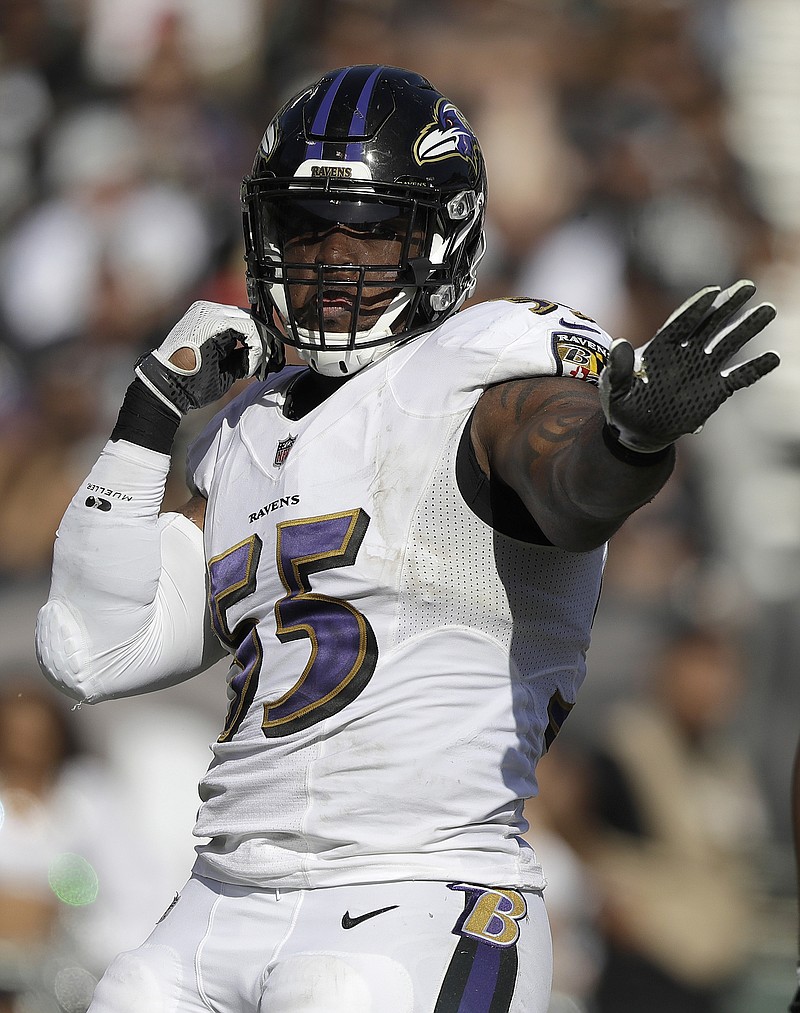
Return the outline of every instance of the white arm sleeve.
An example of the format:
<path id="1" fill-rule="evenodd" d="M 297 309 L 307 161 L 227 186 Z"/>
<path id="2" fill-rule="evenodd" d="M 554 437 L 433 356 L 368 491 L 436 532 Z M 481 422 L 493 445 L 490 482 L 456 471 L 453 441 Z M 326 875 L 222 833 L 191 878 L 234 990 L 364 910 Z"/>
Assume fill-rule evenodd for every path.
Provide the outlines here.
<path id="1" fill-rule="evenodd" d="M 159 514 L 169 468 L 170 457 L 123 441 L 109 442 L 68 508 L 57 532 L 50 595 L 39 613 L 36 629 L 36 653 L 45 676 L 58 688 L 78 701 L 92 702 L 148 692 L 186 680 L 220 659 L 225 653 L 210 627 L 206 593 L 206 572 L 202 531 L 182 514 Z"/>

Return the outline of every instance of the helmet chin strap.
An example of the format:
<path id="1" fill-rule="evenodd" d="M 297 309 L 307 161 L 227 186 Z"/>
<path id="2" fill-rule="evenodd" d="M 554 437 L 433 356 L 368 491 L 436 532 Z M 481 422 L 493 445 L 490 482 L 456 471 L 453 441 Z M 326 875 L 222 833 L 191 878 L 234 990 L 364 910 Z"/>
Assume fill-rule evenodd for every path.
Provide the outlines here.
<path id="1" fill-rule="evenodd" d="M 296 348 L 297 356 L 308 364 L 315 372 L 328 377 L 340 377 L 354 374 L 387 354 L 403 339 L 398 337 L 397 341 L 388 342 L 366 348 L 345 350 L 325 349 Z"/>

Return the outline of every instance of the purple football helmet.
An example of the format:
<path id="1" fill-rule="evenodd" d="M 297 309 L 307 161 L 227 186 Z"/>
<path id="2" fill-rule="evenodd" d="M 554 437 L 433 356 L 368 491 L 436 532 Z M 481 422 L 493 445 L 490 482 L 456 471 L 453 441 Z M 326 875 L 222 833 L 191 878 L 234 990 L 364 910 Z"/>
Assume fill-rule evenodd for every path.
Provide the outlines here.
<path id="1" fill-rule="evenodd" d="M 478 140 L 460 111 L 424 78 L 412 72 L 387 66 L 354 66 L 330 72 L 290 100 L 269 124 L 242 190 L 248 293 L 253 312 L 274 340 L 297 347 L 298 354 L 321 374 L 341 376 L 356 372 L 394 345 L 433 328 L 455 312 L 475 289 L 477 266 L 485 250 L 486 171 Z M 360 249 L 379 258 L 333 263 L 318 254 L 312 259 L 302 253 L 332 230 L 341 230 L 361 241 Z M 338 306 L 337 322 L 331 326 L 325 306 Z"/>

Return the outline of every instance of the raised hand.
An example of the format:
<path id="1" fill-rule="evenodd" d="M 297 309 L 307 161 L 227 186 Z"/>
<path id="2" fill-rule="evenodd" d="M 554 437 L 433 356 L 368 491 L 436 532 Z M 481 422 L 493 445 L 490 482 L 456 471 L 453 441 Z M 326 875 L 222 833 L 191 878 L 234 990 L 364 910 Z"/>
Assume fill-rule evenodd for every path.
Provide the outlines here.
<path id="1" fill-rule="evenodd" d="M 236 380 L 255 375 L 265 365 L 271 354 L 266 339 L 250 313 L 238 307 L 200 301 L 192 305 L 158 348 L 144 355 L 135 365 L 135 374 L 180 418 L 189 410 L 210 404 L 225 394 Z"/>
<path id="2" fill-rule="evenodd" d="M 612 344 L 608 362 L 600 377 L 600 395 L 607 422 L 621 444 L 632 450 L 647 453 L 663 449 L 683 435 L 699 431 L 708 419 L 731 394 L 754 383 L 780 363 L 779 357 L 773 352 L 766 352 L 731 369 L 726 367 L 730 359 L 774 318 L 776 311 L 770 303 L 763 303 L 740 314 L 742 308 L 755 292 L 755 284 L 742 279 L 723 292 L 717 287 L 704 288 L 681 305 L 645 346 L 635 352 L 629 342 L 619 339 Z"/>

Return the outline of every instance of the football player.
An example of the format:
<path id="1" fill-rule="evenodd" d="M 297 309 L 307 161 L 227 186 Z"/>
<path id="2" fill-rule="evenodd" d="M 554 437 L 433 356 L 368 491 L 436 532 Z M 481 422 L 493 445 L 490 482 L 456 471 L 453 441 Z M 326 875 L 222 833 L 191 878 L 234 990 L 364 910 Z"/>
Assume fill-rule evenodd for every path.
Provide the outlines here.
<path id="1" fill-rule="evenodd" d="M 290 100 L 270 123 L 241 190 L 250 309 L 196 302 L 158 348 L 139 360 L 109 443 L 66 512 L 56 540 L 51 595 L 38 616 L 37 651 L 47 678 L 76 699 L 95 703 L 183 681 L 229 654 L 228 709 L 200 790 L 197 861 L 184 889 L 144 945 L 114 961 L 97 988 L 90 1013 L 151 1009 L 237 1013 L 261 1011 L 545 1013 L 552 970 L 542 868 L 524 840 L 523 801 L 536 792 L 535 765 L 572 707 L 582 680 L 608 540 L 631 513 L 652 498 L 671 474 L 677 439 L 698 429 L 728 396 L 778 365 L 771 352 L 729 369 L 730 359 L 773 318 L 771 305 L 745 308 L 755 289 L 750 282 L 704 289 L 684 304 L 638 354 L 581 313 L 543 298 L 501 300 L 465 308 L 485 246 L 486 173 L 478 140 L 458 108 L 416 73 L 383 66 L 354 66 L 331 72 Z M 219 399 L 239 377 L 256 378 L 220 412 L 189 450 L 188 475 L 194 494 L 183 510 L 158 516 L 174 437 L 183 414 Z M 293 346 L 304 366 L 284 366 L 284 346 Z"/>

